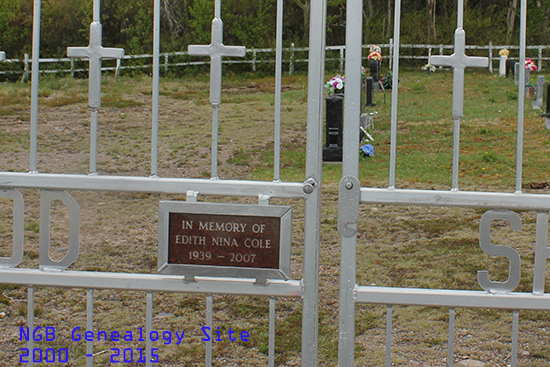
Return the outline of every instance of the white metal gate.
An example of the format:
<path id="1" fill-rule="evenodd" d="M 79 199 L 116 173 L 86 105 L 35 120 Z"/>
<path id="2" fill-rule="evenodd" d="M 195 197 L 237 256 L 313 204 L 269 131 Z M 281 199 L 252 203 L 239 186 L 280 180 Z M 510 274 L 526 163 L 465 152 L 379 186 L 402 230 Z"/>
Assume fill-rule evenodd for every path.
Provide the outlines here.
<path id="1" fill-rule="evenodd" d="M 398 119 L 397 112 L 398 100 L 401 0 L 395 0 L 393 75 L 389 188 L 361 187 L 358 179 L 359 171 L 359 147 L 356 133 L 359 129 L 360 103 L 360 90 L 362 1 L 349 0 L 347 4 L 346 77 L 344 120 L 344 151 L 343 174 L 339 189 L 339 218 L 338 227 L 341 237 L 339 344 L 339 366 L 354 366 L 355 342 L 355 312 L 357 303 L 387 305 L 385 366 L 392 366 L 392 306 L 403 305 L 438 307 L 449 308 L 449 321 L 447 366 L 452 366 L 454 362 L 455 324 L 455 309 L 460 308 L 483 308 L 508 310 L 512 312 L 512 346 L 510 364 L 515 367 L 518 357 L 519 310 L 550 310 L 550 296 L 544 294 L 546 260 L 550 255 L 548 244 L 548 221 L 550 206 L 550 195 L 522 194 L 523 125 L 524 121 L 524 82 L 520 82 L 518 88 L 518 126 L 516 164 L 516 185 L 514 193 L 463 191 L 459 190 L 459 138 L 463 104 L 464 72 L 465 67 L 487 66 L 487 59 L 469 57 L 464 54 L 465 39 L 463 27 L 463 0 L 458 1 L 458 15 L 454 54 L 450 56 L 432 56 L 432 64 L 452 67 L 454 75 L 453 87 L 452 112 L 454 123 L 454 140 L 452 186 L 451 191 L 399 189 L 395 187 L 396 142 Z M 479 225 L 479 240 L 482 250 L 488 255 L 506 258 L 509 263 L 508 279 L 504 282 L 491 282 L 487 271 L 478 271 L 478 281 L 484 291 L 401 288 L 357 285 L 356 278 L 357 239 L 360 203 L 417 206 L 482 208 L 486 210 Z M 513 292 L 520 280 L 520 255 L 513 247 L 492 245 L 490 241 L 491 222 L 504 219 L 514 231 L 521 227 L 521 219 L 515 211 L 536 211 L 536 241 L 533 288 L 531 293 Z M 520 65 L 525 64 L 526 17 L 527 1 L 523 0 L 521 4 Z M 524 81 L 524 68 L 520 68 L 519 80 Z"/>
<path id="2" fill-rule="evenodd" d="M 68 56 L 89 59 L 90 73 L 89 77 L 90 137 L 89 174 L 72 174 L 40 173 L 38 165 L 39 152 L 38 141 L 39 114 L 38 110 L 41 1 L 35 0 L 32 75 L 30 137 L 30 166 L 27 172 L 8 172 L 0 167 L 0 197 L 13 201 L 13 239 L 12 256 L 0 258 L 0 283 L 28 286 L 27 327 L 31 332 L 41 325 L 35 325 L 35 288 L 46 287 L 81 288 L 86 290 L 86 330 L 94 331 L 94 290 L 109 289 L 142 291 L 146 307 L 146 333 L 153 331 L 153 297 L 156 292 L 195 293 L 206 295 L 207 308 L 205 325 L 212 326 L 213 294 L 263 296 L 269 298 L 269 365 L 275 365 L 275 306 L 277 297 L 294 297 L 302 300 L 302 366 L 317 366 L 319 232 L 320 216 L 321 149 L 324 71 L 324 35 L 325 16 L 324 1 L 312 2 L 311 43 L 309 55 L 308 112 L 307 123 L 307 156 L 305 182 L 281 182 L 280 175 L 282 20 L 282 0 L 278 0 L 275 124 L 274 173 L 273 182 L 226 180 L 218 178 L 218 107 L 221 102 L 222 56 L 243 56 L 246 48 L 224 46 L 221 1 L 216 1 L 212 26 L 212 43 L 206 46 L 190 46 L 190 54 L 210 56 L 211 62 L 210 99 L 212 110 L 211 179 L 158 177 L 160 12 L 161 0 L 154 0 L 154 50 L 151 155 L 151 174 L 147 177 L 99 175 L 96 162 L 97 148 L 98 112 L 101 105 L 101 60 L 107 58 L 121 58 L 125 50 L 103 48 L 101 38 L 100 1 L 94 0 L 94 17 L 90 29 L 90 45 L 86 47 L 72 47 L 68 49 Z M 268 205 L 272 198 L 303 199 L 305 203 L 303 280 L 295 280 L 233 278 L 111 272 L 74 271 L 69 268 L 78 257 L 80 226 L 80 207 L 71 193 L 76 191 L 184 194 L 191 203 L 204 195 L 252 197 L 258 199 L 258 205 Z M 40 269 L 19 267 L 24 255 L 24 208 L 31 203 L 24 203 L 22 191 L 29 189 L 41 192 L 40 205 Z M 61 201 L 69 211 L 69 251 L 63 259 L 55 261 L 50 258 L 50 204 L 54 201 Z M 94 341 L 90 340 L 86 342 L 85 360 L 88 367 L 94 364 Z M 151 366 L 154 362 L 151 339 L 147 338 L 145 351 L 146 365 Z M 33 365 L 34 339 L 27 334 L 28 364 Z M 206 342 L 205 366 L 212 365 L 212 339 Z"/>

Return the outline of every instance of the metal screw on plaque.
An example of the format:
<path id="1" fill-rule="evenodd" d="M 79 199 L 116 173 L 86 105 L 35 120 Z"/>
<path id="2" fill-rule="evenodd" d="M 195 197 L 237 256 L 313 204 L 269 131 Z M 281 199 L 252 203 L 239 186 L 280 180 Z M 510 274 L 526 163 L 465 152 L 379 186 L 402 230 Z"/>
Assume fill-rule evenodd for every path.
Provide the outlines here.
<path id="1" fill-rule="evenodd" d="M 550 84 L 548 84 L 547 87 L 547 94 L 546 109 L 546 113 L 543 113 L 541 116 L 545 118 L 545 125 L 548 130 L 550 130 L 550 100 L 549 96 L 550 90 Z"/>

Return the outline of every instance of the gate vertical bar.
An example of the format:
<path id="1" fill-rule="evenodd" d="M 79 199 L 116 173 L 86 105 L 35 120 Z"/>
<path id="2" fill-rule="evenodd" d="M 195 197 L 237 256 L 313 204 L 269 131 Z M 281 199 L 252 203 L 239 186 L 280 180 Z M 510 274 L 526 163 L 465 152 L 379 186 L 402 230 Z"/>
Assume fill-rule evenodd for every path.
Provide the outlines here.
<path id="1" fill-rule="evenodd" d="M 276 38 L 276 55 L 275 78 L 275 121 L 274 144 L 274 181 L 280 181 L 280 162 L 281 142 L 280 144 L 281 136 L 281 119 L 282 69 L 283 26 L 283 0 L 277 0 L 277 15 Z"/>
<path id="2" fill-rule="evenodd" d="M 317 366 L 318 352 L 318 307 L 319 279 L 319 248 L 320 240 L 322 163 L 321 158 L 323 134 L 324 81 L 325 71 L 326 17 L 327 0 L 317 0 L 311 2 L 310 28 L 309 32 L 310 47 L 309 51 L 308 84 L 307 128 L 306 159 L 306 178 L 316 184 L 313 191 L 307 195 L 305 202 L 304 237 L 303 296 L 302 336 L 302 367 L 309 366 L 313 367 Z"/>
<path id="3" fill-rule="evenodd" d="M 93 332 L 93 289 L 86 289 L 87 299 L 87 312 L 86 331 Z M 93 367 L 93 340 L 87 340 L 86 345 L 86 367 Z"/>
<path id="4" fill-rule="evenodd" d="M 394 21 L 394 30 L 393 53 L 393 67 L 392 90 L 391 125 L 391 132 L 390 159 L 389 188 L 395 188 L 396 155 L 397 129 L 397 121 L 398 115 L 397 111 L 398 103 L 399 66 L 400 40 L 400 18 L 401 0 L 395 0 Z"/>
<path id="5" fill-rule="evenodd" d="M 211 95 L 211 103 L 213 112 L 212 117 L 212 140 L 211 163 L 211 179 L 218 179 L 218 158 L 219 124 L 219 105 L 221 102 L 221 98 L 213 104 Z M 215 9 L 214 13 L 215 18 L 221 19 L 221 0 L 215 0 Z M 219 73 L 220 93 L 221 95 L 222 69 L 222 63 L 220 60 L 219 67 Z M 211 70 L 210 83 L 213 84 L 213 76 L 212 65 Z M 206 346 L 210 348 L 210 354 L 211 354 L 211 342 L 207 342 L 210 343 Z M 211 300 L 211 295 L 206 298 Z M 211 58 L 211 65 L 213 64 L 213 60 Z M 211 355 L 210 356 L 210 366 L 211 364 Z M 208 359 L 207 362 L 208 365 Z"/>
<path id="6" fill-rule="evenodd" d="M 385 367 L 391 367 L 391 351 L 392 337 L 393 306 L 389 305 L 387 306 L 386 323 L 386 340 L 385 363 Z"/>
<path id="7" fill-rule="evenodd" d="M 146 299 L 146 367 L 152 367 L 152 340 L 150 336 L 153 329 L 153 325 L 152 321 L 153 317 L 153 292 L 147 292 Z"/>
<path id="8" fill-rule="evenodd" d="M 537 213 L 536 220 L 536 240 L 535 255 L 534 268 L 533 293 L 539 295 L 544 294 L 545 282 L 545 271 L 547 260 L 550 256 L 550 249 L 548 246 L 549 211 L 542 211 Z"/>
<path id="9" fill-rule="evenodd" d="M 90 135 L 90 155 L 89 172 L 92 176 L 97 174 L 97 165 L 98 125 L 98 117 L 101 98 L 101 62 L 100 60 L 98 74 L 94 75 L 95 69 L 92 65 L 92 59 L 90 56 L 89 71 L 89 106 L 91 110 Z M 100 0 L 93 0 L 93 23 L 100 22 Z M 92 34 L 90 34 L 90 45 L 92 42 Z M 101 43 L 101 39 L 98 41 Z"/>
<path id="10" fill-rule="evenodd" d="M 348 0 L 346 16 L 346 63 L 345 67 L 346 79 L 346 84 L 344 102 L 344 113 L 343 162 L 342 173 L 343 177 L 351 176 L 355 178 L 359 177 L 359 140 L 357 136 L 359 129 L 361 106 L 360 90 L 361 84 L 362 28 L 362 0 Z M 355 300 L 356 278 L 356 255 L 357 233 L 341 237 L 341 246 L 339 324 L 339 366 L 353 366 L 354 360 L 355 328 Z"/>
<path id="11" fill-rule="evenodd" d="M 32 57 L 31 86 L 31 116 L 30 139 L 30 172 L 37 172 L 37 140 L 38 118 L 38 105 L 39 83 L 39 76 L 40 40 L 41 14 L 41 0 L 34 0 L 33 21 L 33 34 Z"/>
<path id="12" fill-rule="evenodd" d="M 454 365 L 454 355 L 455 333 L 455 326 L 456 312 L 455 308 L 451 308 L 449 311 L 449 328 L 448 343 L 448 347 L 447 366 L 449 367 L 453 367 Z"/>
<path id="13" fill-rule="evenodd" d="M 270 296 L 269 301 L 269 332 L 268 363 L 268 367 L 274 367 L 275 365 L 275 320 L 276 315 L 275 314 L 276 299 Z"/>
<path id="14" fill-rule="evenodd" d="M 28 294 L 27 323 L 29 330 L 34 331 L 34 317 L 35 303 L 34 290 L 34 286 L 30 285 L 28 288 Z M 29 338 L 27 342 L 27 347 L 29 351 L 34 351 L 34 340 L 29 331 Z M 35 366 L 32 357 L 29 361 L 29 366 Z"/>
<path id="15" fill-rule="evenodd" d="M 517 365 L 518 347 L 519 321 L 519 311 L 514 309 L 513 313 L 512 340 L 511 362 L 511 367 L 516 367 Z"/>
<path id="16" fill-rule="evenodd" d="M 158 176 L 158 136 L 159 114 L 159 88 L 160 80 L 159 82 L 160 64 L 160 22 L 161 4 L 160 0 L 154 0 L 154 22 L 153 45 L 153 71 L 152 112 L 152 118 L 151 161 L 151 176 Z"/>
<path id="17" fill-rule="evenodd" d="M 213 298 L 212 294 L 207 294 L 206 299 L 206 325 L 213 334 L 213 322 Z M 206 350 L 205 367 L 212 367 L 212 336 L 206 341 Z"/>
<path id="18" fill-rule="evenodd" d="M 525 74 L 526 42 L 526 27 L 527 5 L 527 0 L 521 0 L 520 29 L 520 50 L 519 66 L 520 64 L 519 72 L 518 95 L 518 111 L 517 142 L 516 165 L 516 192 L 521 192 L 522 186 L 522 172 L 523 150 L 524 122 L 525 87 Z"/>

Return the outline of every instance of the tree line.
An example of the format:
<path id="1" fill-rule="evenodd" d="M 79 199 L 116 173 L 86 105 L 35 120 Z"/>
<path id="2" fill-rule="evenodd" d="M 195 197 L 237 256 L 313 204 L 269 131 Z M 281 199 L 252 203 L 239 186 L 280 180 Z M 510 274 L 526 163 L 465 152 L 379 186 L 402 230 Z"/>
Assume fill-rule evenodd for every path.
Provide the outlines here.
<path id="1" fill-rule="evenodd" d="M 152 53 L 153 0 L 103 0 L 101 6 L 101 19 L 103 26 L 103 44 L 107 47 L 123 47 L 128 54 Z M 68 46 L 83 46 L 89 44 L 89 25 L 92 19 L 92 0 L 42 0 L 41 45 L 41 57 L 64 57 Z M 224 43 L 228 45 L 240 45 L 259 48 L 275 47 L 276 0 L 222 0 L 222 18 L 224 22 Z M 210 40 L 210 30 L 214 9 L 214 0 L 162 0 L 161 52 L 186 50 L 188 44 L 208 44 Z M 464 20 L 468 44 L 486 45 L 491 41 L 495 44 L 518 44 L 520 0 L 464 0 L 465 15 Z M 456 26 L 456 0 L 411 0 L 402 2 L 401 39 L 402 43 L 452 44 L 454 30 Z M 0 50 L 5 51 L 9 58 L 22 58 L 24 53 L 30 53 L 32 46 L 33 0 L 0 0 Z M 388 43 L 393 34 L 394 0 L 363 0 L 363 33 L 364 43 Z M 308 42 L 308 32 L 311 0 L 289 0 L 284 2 L 284 41 L 286 45 L 306 46 Z M 550 21 L 550 0 L 528 1 L 528 44 L 548 44 Z M 327 19 L 327 45 L 340 45 L 345 43 L 346 16 L 346 0 L 328 0 Z"/>

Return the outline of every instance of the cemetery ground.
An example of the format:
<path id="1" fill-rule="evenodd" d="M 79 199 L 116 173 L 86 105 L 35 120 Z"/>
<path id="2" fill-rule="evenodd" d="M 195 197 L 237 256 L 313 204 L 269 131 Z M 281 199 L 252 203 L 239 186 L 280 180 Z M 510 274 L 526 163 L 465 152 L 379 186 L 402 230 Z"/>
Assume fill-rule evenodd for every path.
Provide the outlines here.
<path id="1" fill-rule="evenodd" d="M 492 280 L 504 281 L 509 273 L 507 260 L 484 255 L 479 245 L 479 222 L 484 209 L 363 205 L 359 224 L 357 284 L 368 285 L 480 290 L 476 276 L 478 270 L 488 270 Z M 158 200 L 186 200 L 183 195 L 71 192 L 81 207 L 80 255 L 71 270 L 157 273 Z M 409 70 L 400 75 L 397 175 L 398 188 L 450 189 L 452 157 L 451 72 L 440 71 L 430 74 Z M 517 85 L 486 71 L 466 72 L 465 111 L 461 134 L 460 189 L 514 192 L 517 118 Z M 223 179 L 273 180 L 273 157 L 274 81 L 246 75 L 225 78 L 220 116 L 219 176 Z M 160 90 L 159 176 L 210 178 L 211 109 L 208 101 L 208 73 L 191 79 L 162 78 Z M 98 174 L 148 176 L 150 172 L 151 80 L 146 76 L 104 78 L 99 127 Z M 41 81 L 38 156 L 38 171 L 87 174 L 90 114 L 87 105 L 87 80 L 47 77 Z M 338 350 L 339 235 L 336 229 L 338 183 L 341 177 L 341 164 L 324 164 L 319 311 L 319 366 L 336 366 Z M 214 296 L 214 328 L 250 332 L 250 341 L 214 341 L 214 366 L 267 366 L 268 299 L 257 297 Z M 446 366 L 448 309 L 422 307 L 394 307 L 393 362 L 400 366 Z M 205 363 L 201 328 L 205 323 L 205 296 L 196 294 L 154 294 L 154 330 L 186 331 L 182 344 L 155 342 L 162 366 L 199 366 Z M 512 312 L 457 309 L 455 359 L 476 359 L 490 366 L 507 366 L 510 360 Z M 56 327 L 56 340 L 35 342 L 38 348 L 69 348 L 69 366 L 84 366 L 85 342 L 71 340 L 72 329 L 86 326 L 86 290 L 36 288 L 36 325 Z M 26 172 L 29 166 L 30 84 L 0 84 L 0 170 Z M 282 180 L 304 182 L 307 99 L 307 75 L 283 77 L 282 112 Z M 550 134 L 540 116 L 541 111 L 532 110 L 528 101 L 525 110 L 523 192 L 550 193 Z M 145 327 L 145 294 L 139 292 L 99 290 L 94 291 L 94 325 L 96 330 L 134 332 Z M 375 95 L 374 154 L 360 159 L 360 181 L 364 187 L 388 187 L 391 91 Z M 19 341 L 19 327 L 26 327 L 27 287 L 1 285 L 0 300 L 0 359 L 3 365 L 17 365 L 24 342 Z M 385 306 L 356 306 L 356 365 L 383 366 L 385 335 Z M 548 312 L 521 311 L 519 366 L 547 366 L 550 360 L 550 328 Z M 276 365 L 297 367 L 300 363 L 301 303 L 295 299 L 280 299 L 277 303 Z M 507 223 L 493 223 L 492 243 L 516 247 L 522 256 L 522 279 L 516 291 L 532 291 L 535 232 L 535 212 L 520 212 L 523 228 L 513 233 Z M 39 192 L 25 189 L 25 253 L 22 268 L 38 268 Z M 303 201 L 274 199 L 271 204 L 293 205 L 292 278 L 301 279 L 303 248 Z M 68 211 L 56 202 L 52 208 L 52 258 L 62 259 L 67 246 Z M 10 256 L 12 216 L 11 200 L 0 199 L 1 256 Z M 109 366 L 110 348 L 145 348 L 144 341 L 95 341 L 96 364 Z M 203 201 L 255 203 L 257 198 L 198 197 Z"/>

